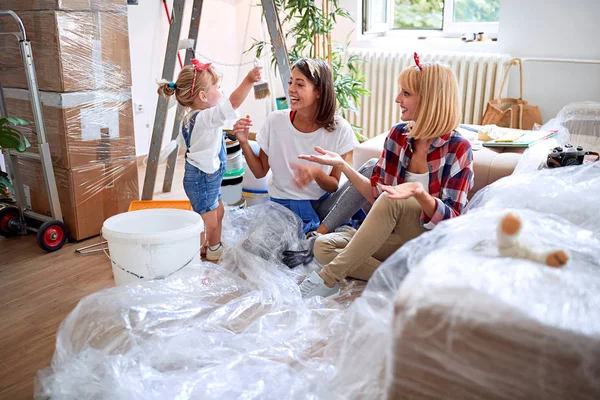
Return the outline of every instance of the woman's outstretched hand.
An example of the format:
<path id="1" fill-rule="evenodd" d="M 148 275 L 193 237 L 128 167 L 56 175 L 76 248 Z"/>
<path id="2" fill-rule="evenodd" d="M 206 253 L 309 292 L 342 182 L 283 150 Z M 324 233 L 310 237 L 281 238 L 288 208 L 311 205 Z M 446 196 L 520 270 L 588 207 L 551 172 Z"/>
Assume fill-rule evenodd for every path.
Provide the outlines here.
<path id="1" fill-rule="evenodd" d="M 407 182 L 396 186 L 380 185 L 381 191 L 388 193 L 390 199 L 395 199 L 400 200 L 405 199 L 422 194 L 424 191 L 422 184 L 418 182 Z"/>
<path id="2" fill-rule="evenodd" d="M 233 133 L 236 137 L 240 144 L 245 144 L 248 142 L 248 138 L 249 130 L 252 125 L 252 121 L 249 115 L 244 118 L 242 118 L 235 122 L 233 129 Z"/>
<path id="3" fill-rule="evenodd" d="M 315 180 L 318 175 L 324 173 L 318 166 L 310 165 L 291 164 L 291 167 L 294 171 L 294 175 L 292 179 L 293 183 L 296 188 L 301 189 L 309 184 Z"/>
<path id="4" fill-rule="evenodd" d="M 339 168 L 341 168 L 345 162 L 343 158 L 337 153 L 325 150 L 323 148 L 316 146 L 315 151 L 322 155 L 299 155 L 298 158 L 300 159 L 309 161 L 324 165 L 327 165 Z"/>

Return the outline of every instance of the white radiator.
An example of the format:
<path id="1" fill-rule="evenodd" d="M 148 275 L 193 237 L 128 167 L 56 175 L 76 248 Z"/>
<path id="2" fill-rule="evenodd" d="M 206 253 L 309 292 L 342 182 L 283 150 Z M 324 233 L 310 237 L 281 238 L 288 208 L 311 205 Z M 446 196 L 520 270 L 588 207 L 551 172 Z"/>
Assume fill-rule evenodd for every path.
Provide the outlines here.
<path id="1" fill-rule="evenodd" d="M 362 97 L 360 106 L 357 113 L 348 113 L 347 120 L 351 123 L 362 127 L 361 135 L 371 138 L 383 132 L 387 132 L 393 125 L 401 121 L 400 107 L 394 102 L 398 92 L 397 79 L 401 71 L 407 67 L 415 65 L 412 53 L 408 54 L 379 51 L 375 51 L 368 49 L 352 49 L 351 54 L 357 54 L 364 59 L 365 88 L 371 90 L 371 95 Z M 481 53 L 420 53 L 421 62 L 442 62 L 450 66 L 456 74 L 461 95 L 462 117 L 461 123 L 476 124 L 480 123 L 488 101 L 492 99 L 498 90 L 511 57 L 505 54 Z M 504 93 L 508 90 L 505 86 Z"/>

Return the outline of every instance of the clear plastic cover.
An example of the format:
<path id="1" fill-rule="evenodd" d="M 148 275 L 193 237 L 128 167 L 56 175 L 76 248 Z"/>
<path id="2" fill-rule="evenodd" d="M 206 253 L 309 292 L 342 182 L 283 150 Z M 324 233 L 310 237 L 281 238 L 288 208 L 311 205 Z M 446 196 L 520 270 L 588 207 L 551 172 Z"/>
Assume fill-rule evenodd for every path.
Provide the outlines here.
<path id="1" fill-rule="evenodd" d="M 113 159 L 70 169 L 54 167 L 54 175 L 58 191 L 63 218 L 70 236 L 77 240 L 88 238 L 99 234 L 104 220 L 119 213 L 127 211 L 131 201 L 139 199 L 139 187 L 137 161 L 135 156 Z M 20 158 L 18 162 L 19 172 L 23 186 L 27 207 L 40 214 L 51 216 L 51 210 L 41 163 L 36 160 Z"/>
<path id="2" fill-rule="evenodd" d="M 131 86 L 131 72 L 127 12 L 127 8 L 122 0 L 119 5 L 109 1 L 106 6 L 112 12 L 96 11 L 17 11 L 24 25 L 28 40 L 30 40 L 34 64 L 36 69 L 39 91 L 76 92 L 92 90 L 120 90 Z M 28 88 L 19 42 L 16 37 L 11 35 L 0 35 L 0 66 L 0 80 L 5 88 Z M 19 31 L 16 22 L 11 18 L 0 18 L 0 31 L 4 33 Z M 26 6 L 17 6 L 16 10 L 24 9 L 30 1 L 18 1 Z M 11 9 L 5 0 L 3 0 L 0 9 Z M 92 3 L 98 5 L 104 2 L 96 1 Z"/>
<path id="3" fill-rule="evenodd" d="M 71 237 L 80 240 L 99 234 L 104 219 L 126 210 L 130 202 L 139 198 L 131 91 L 131 73 L 126 0 L 99 0 L 2 0 L 0 9 L 13 9 L 21 19 L 31 46 L 40 94 L 44 125 L 49 146 L 65 222 Z M 19 41 L 12 34 L 0 35 L 0 76 L 8 116 L 26 120 L 30 124 L 17 127 L 32 142 L 28 152 L 38 153 L 38 139 Z M 46 215 L 50 214 L 44 176 L 39 162 L 22 159 L 20 172 L 28 205 L 33 211 Z M 0 18 L 1 33 L 18 32 L 18 26 L 12 18 Z"/>
<path id="4" fill-rule="evenodd" d="M 335 398 L 335 393 L 328 383 L 336 371 L 333 361 L 323 356 L 330 337 L 342 335 L 344 311 L 364 286 L 357 283 L 346 284 L 338 297 L 330 299 L 301 300 L 298 283 L 315 265 L 290 269 L 282 264 L 279 250 L 288 247 L 302 247 L 299 219 L 290 211 L 276 204 L 268 203 L 246 209 L 226 212 L 223 239 L 226 249 L 220 265 L 205 263 L 185 269 L 166 279 L 104 290 L 83 299 L 62 324 L 57 335 L 57 345 L 51 368 L 39 373 L 38 396 L 56 398 L 194 399 L 236 399 L 243 398 L 280 399 Z"/>
<path id="5" fill-rule="evenodd" d="M 557 134 L 551 138 L 537 143 L 527 149 L 524 153 L 515 169 L 514 173 L 531 172 L 546 167 L 548 154 L 552 149 L 559 146 L 563 148 L 566 144 L 570 144 L 575 147 L 582 146 L 585 151 L 600 152 L 600 103 L 594 102 L 582 102 L 580 103 L 572 103 L 566 106 L 558 113 L 557 117 L 552 119 L 542 126 L 540 129 L 545 130 L 556 130 Z M 591 157 L 590 160 L 595 160 L 595 157 Z"/>
<path id="6" fill-rule="evenodd" d="M 273 203 L 227 212 L 224 224 L 225 255 L 219 266 L 205 263 L 186 269 L 166 279 L 103 290 L 84 299 L 60 326 L 52 366 L 39 374 L 37 395 L 57 398 L 306 399 L 349 399 L 384 398 L 388 390 L 392 398 L 568 398 L 576 391 L 580 398 L 597 398 L 600 393 L 600 296 L 600 240 L 586 220 L 594 217 L 596 207 L 583 207 L 578 210 L 585 217 L 571 224 L 565 206 L 539 212 L 509 202 L 500 208 L 482 200 L 461 217 L 449 220 L 403 246 L 378 269 L 359 298 L 363 284 L 356 281 L 345 282 L 338 297 L 301 299 L 297 284 L 317 265 L 313 264 L 292 270 L 281 264 L 280 248 L 301 248 L 300 221 L 288 210 Z M 586 166 L 566 177 L 564 169 L 541 171 L 549 177 L 524 184 L 515 176 L 493 183 L 492 188 L 514 181 L 505 191 L 534 198 L 544 191 L 553 193 L 557 204 L 568 195 L 578 199 L 588 196 L 589 175 L 600 173 L 599 167 Z M 571 259 L 563 268 L 552 268 L 532 261 L 499 256 L 496 232 L 500 220 L 509 210 L 519 216 L 523 224 L 521 235 L 534 248 L 565 250 Z"/>
<path id="7" fill-rule="evenodd" d="M 497 181 L 477 192 L 467 206 L 467 210 L 478 208 L 502 209 L 507 208 L 522 208 L 557 215 L 570 222 L 600 234 L 600 214 L 598 210 L 598 202 L 600 198 L 600 161 L 588 165 L 564 167 L 510 175 Z"/>
<path id="8" fill-rule="evenodd" d="M 53 163 L 56 167 L 68 169 L 90 166 L 116 159 L 135 156 L 135 141 L 131 93 L 127 88 L 116 91 L 99 91 L 64 93 L 40 92 L 46 134 Z M 28 121 L 28 125 L 18 127 L 31 143 L 30 152 L 38 152 L 37 132 L 35 127 L 33 113 L 28 90 L 4 88 L 4 95 L 8 115 Z"/>
<path id="9" fill-rule="evenodd" d="M 127 12 L 126 8 L 127 4 L 127 0 L 3 0 L 0 9 L 19 11 L 44 10 L 57 10 L 80 11 L 110 11 L 123 13 Z"/>
<path id="10" fill-rule="evenodd" d="M 99 1 L 85 2 L 40 0 L 36 1 L 20 1 L 15 10 L 38 10 L 34 11 L 16 11 L 22 21 L 31 44 L 46 132 L 54 165 L 63 168 L 76 168 L 113 159 L 135 155 L 133 112 L 131 96 L 131 73 L 126 3 L 122 1 L 109 1 L 102 7 Z M 32 144 L 28 151 L 37 152 L 37 134 L 19 42 L 16 37 L 9 35 L 0 35 L 0 46 L 3 50 L 0 54 L 0 80 L 4 88 L 4 95 L 8 116 L 27 120 L 29 125 L 18 127 Z M 17 31 L 17 23 L 11 18 L 0 18 L 0 29 L 3 33 Z M 52 9 L 80 9 L 87 11 L 57 11 Z M 2 3 L 2 8 L 10 8 L 13 4 L 8 4 Z"/>
<path id="11" fill-rule="evenodd" d="M 573 103 L 566 106 L 561 110 L 557 116 L 558 122 L 568 130 L 570 134 L 570 141 L 575 146 L 581 146 L 586 150 L 600 152 L 600 103 L 596 102 L 582 102 L 580 103 Z"/>
<path id="12" fill-rule="evenodd" d="M 432 399 L 461 398 L 511 399 L 524 398 L 563 399 L 567 398 L 594 399 L 600 397 L 600 296 L 600 243 L 598 236 L 557 216 L 528 210 L 507 210 L 480 208 L 442 224 L 435 230 L 406 245 L 382 266 L 367 288 L 364 296 L 377 286 L 387 289 L 379 295 L 395 297 L 394 305 L 387 304 L 388 313 L 394 313 L 392 340 L 371 351 L 376 354 L 390 346 L 393 350 L 388 377 L 390 398 Z M 524 224 L 520 236 L 523 241 L 541 249 L 563 249 L 570 255 L 569 263 L 560 269 L 527 260 L 499 257 L 495 234 L 499 221 L 509 211 L 516 212 Z M 396 278 L 409 272 L 405 281 L 399 286 Z"/>

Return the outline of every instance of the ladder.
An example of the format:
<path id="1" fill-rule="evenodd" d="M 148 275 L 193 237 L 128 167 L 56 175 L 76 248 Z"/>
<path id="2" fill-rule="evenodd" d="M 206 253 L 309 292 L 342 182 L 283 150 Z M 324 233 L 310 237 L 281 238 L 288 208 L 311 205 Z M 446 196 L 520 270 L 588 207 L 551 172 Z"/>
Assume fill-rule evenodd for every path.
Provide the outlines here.
<path id="1" fill-rule="evenodd" d="M 158 163 L 165 127 L 168 108 L 168 99 L 159 95 L 154 122 L 142 194 L 142 200 L 151 200 L 153 196 L 158 167 Z M 290 65 L 287 51 L 276 7 L 275 0 L 261 0 L 266 23 L 275 53 L 277 64 L 285 93 L 289 104 L 289 95 L 287 91 L 287 84 L 290 78 Z M 173 78 L 178 50 L 185 0 L 174 0 L 173 5 L 172 18 L 169 30 L 165 55 L 162 77 L 169 80 Z M 188 40 L 192 44 L 192 48 L 187 47 L 184 65 L 189 65 L 191 60 L 194 56 L 194 48 L 197 42 L 202 7 L 204 0 L 193 0 L 190 26 Z M 178 151 L 178 146 L 168 156 L 163 188 L 163 192 L 170 192 L 173 178 Z M 176 139 L 179 133 L 179 125 L 184 113 L 184 108 L 178 105 L 174 124 L 171 136 L 172 140 Z"/>

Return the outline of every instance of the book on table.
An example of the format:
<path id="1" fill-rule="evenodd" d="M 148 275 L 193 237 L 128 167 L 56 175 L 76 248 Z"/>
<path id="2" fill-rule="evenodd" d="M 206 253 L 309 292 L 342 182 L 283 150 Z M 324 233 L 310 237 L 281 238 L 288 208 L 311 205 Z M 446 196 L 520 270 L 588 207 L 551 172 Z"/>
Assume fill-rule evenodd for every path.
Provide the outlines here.
<path id="1" fill-rule="evenodd" d="M 555 130 L 521 131 L 522 130 L 510 130 L 507 134 L 497 139 L 489 141 L 483 143 L 483 146 L 488 147 L 529 147 L 536 143 L 554 136 L 558 132 Z"/>

